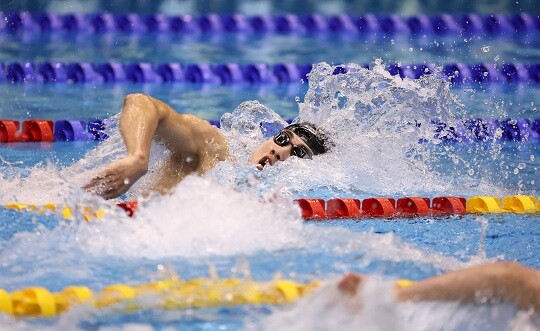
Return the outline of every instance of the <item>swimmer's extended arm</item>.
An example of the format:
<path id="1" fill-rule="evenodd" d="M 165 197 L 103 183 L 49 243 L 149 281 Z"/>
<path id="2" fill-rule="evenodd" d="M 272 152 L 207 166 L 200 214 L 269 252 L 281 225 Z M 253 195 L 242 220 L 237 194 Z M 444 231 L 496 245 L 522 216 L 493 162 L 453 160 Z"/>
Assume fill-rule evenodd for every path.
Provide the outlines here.
<path id="1" fill-rule="evenodd" d="M 171 160 L 178 159 L 178 162 L 188 157 L 194 164 L 193 169 L 202 172 L 206 171 L 213 165 L 208 156 L 210 153 L 213 159 L 224 159 L 226 155 L 226 143 L 219 131 L 200 118 L 190 115 L 179 114 L 163 102 L 150 96 L 142 94 L 129 94 L 125 99 L 120 118 L 120 129 L 127 151 L 127 156 L 108 165 L 104 171 L 83 187 L 88 191 L 108 199 L 117 197 L 127 192 L 132 185 L 147 172 L 152 141 L 154 139 L 164 144 L 171 152 Z M 170 183 L 172 187 L 175 183 Z"/>
<path id="2" fill-rule="evenodd" d="M 396 290 L 396 296 L 399 301 L 464 301 L 483 302 L 508 300 L 514 303 L 521 309 L 533 309 L 540 314 L 540 272 L 513 262 L 498 262 L 485 264 L 456 271 L 430 278 Z"/>
<path id="3" fill-rule="evenodd" d="M 494 300 L 508 300 L 514 303 L 521 309 L 533 309 L 540 314 L 540 271 L 525 267 L 519 264 L 511 262 L 498 262 L 485 264 L 448 273 L 417 282 L 411 285 L 403 287 L 396 287 L 395 293 L 397 301 L 461 301 L 482 302 Z M 355 295 L 365 276 L 353 274 L 347 274 L 338 284 L 338 288 L 345 294 Z"/>

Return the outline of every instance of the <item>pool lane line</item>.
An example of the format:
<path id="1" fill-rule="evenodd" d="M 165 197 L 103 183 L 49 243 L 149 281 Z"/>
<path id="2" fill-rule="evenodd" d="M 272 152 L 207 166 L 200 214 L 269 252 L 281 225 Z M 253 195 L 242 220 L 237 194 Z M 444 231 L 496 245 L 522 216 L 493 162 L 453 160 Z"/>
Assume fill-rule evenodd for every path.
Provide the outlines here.
<path id="1" fill-rule="evenodd" d="M 463 121 L 456 121 L 453 125 L 439 120 L 432 120 L 424 125 L 430 126 L 433 131 L 433 142 L 456 143 L 478 143 L 492 141 L 540 141 L 540 118 L 533 119 L 521 118 L 510 118 L 499 120 L 491 118 L 475 118 Z M 108 138 L 107 129 L 112 125 L 112 121 L 107 119 L 94 119 L 86 121 L 80 120 L 57 120 L 37 119 L 20 121 L 11 119 L 0 119 L 0 143 L 47 142 L 85 141 L 93 140 L 102 141 Z M 263 123 L 259 125 L 271 134 L 276 127 L 273 123 Z M 210 124 L 220 127 L 220 122 L 216 120 L 209 120 Z M 414 125 L 418 127 L 423 124 L 415 121 Z M 430 142 L 422 140 L 421 142 Z"/>
<path id="2" fill-rule="evenodd" d="M 290 303 L 311 293 L 323 283 L 316 281 L 301 283 L 290 280 L 277 278 L 270 281 L 255 281 L 250 279 L 228 278 L 198 278 L 187 280 L 181 280 L 177 275 L 169 279 L 136 285 L 124 284 L 112 284 L 99 291 L 93 291 L 85 286 L 67 286 L 60 292 L 52 293 L 46 288 L 37 286 L 20 289 L 10 293 L 0 287 L 0 312 L 17 317 L 36 317 L 49 318 L 57 316 L 75 306 L 80 304 L 87 305 L 95 309 L 109 308 L 118 309 L 118 313 L 134 312 L 142 309 L 159 308 L 168 310 L 177 309 L 225 307 L 244 305 L 261 305 L 265 304 L 278 305 Z M 404 280 L 396 282 L 396 286 L 402 286 Z"/>
<path id="3" fill-rule="evenodd" d="M 128 63 L 114 62 L 93 63 L 89 62 L 37 62 L 15 61 L 6 63 L 0 62 L 0 82 L 24 84 L 110 84 L 114 83 L 191 84 L 226 85 L 297 84 L 308 80 L 308 74 L 314 65 L 303 63 L 228 63 L 218 64 L 169 62 L 165 63 L 133 62 Z M 501 64 L 488 62 L 478 63 L 453 63 L 419 63 L 415 64 L 389 63 L 385 66 L 391 75 L 403 78 L 416 79 L 435 74 L 455 85 L 482 84 L 540 84 L 540 63 L 505 62 Z M 346 64 L 337 64 L 333 72 L 334 75 L 345 74 L 352 68 Z M 370 65 L 364 62 L 360 67 L 368 69 Z"/>
<path id="4" fill-rule="evenodd" d="M 223 15 L 212 13 L 197 16 L 189 15 L 167 15 L 158 13 L 147 15 L 131 13 L 123 14 L 101 13 L 71 13 L 67 14 L 18 12 L 6 13 L 0 12 L 0 33 L 52 33 L 91 34 L 120 33 L 125 34 L 168 33 L 177 35 L 262 34 L 339 34 L 366 36 L 406 35 L 411 36 L 468 36 L 513 37 L 517 35 L 531 35 L 540 30 L 540 17 L 536 14 L 524 13 L 506 14 L 492 13 L 488 14 L 466 13 L 458 15 L 448 14 L 427 15 L 421 14 L 407 16 L 395 14 L 376 14 L 350 15 L 346 14 L 326 15 L 318 14 L 298 15 L 287 13 L 276 15 L 246 15 L 238 13 Z"/>
<path id="5" fill-rule="evenodd" d="M 509 195 L 501 198 L 494 196 L 476 196 L 467 198 L 455 196 L 440 196 L 432 198 L 413 196 L 397 198 L 379 197 L 373 197 L 361 199 L 355 198 L 335 198 L 327 200 L 314 198 L 300 198 L 293 200 L 300 210 L 300 214 L 303 219 L 313 221 L 330 221 L 342 219 L 360 220 L 374 218 L 385 219 L 415 217 L 443 217 L 473 214 L 540 214 L 540 200 L 533 196 L 523 195 Z M 78 217 L 86 221 L 96 220 L 104 217 L 107 213 L 102 209 L 97 209 L 87 206 L 75 210 L 68 205 L 51 203 L 41 205 L 18 203 L 3 204 L 4 208 L 23 212 L 28 211 L 43 214 L 57 213 L 66 220 L 74 220 Z M 125 201 L 114 204 L 131 217 L 136 217 L 136 213 L 139 207 L 137 201 Z"/>

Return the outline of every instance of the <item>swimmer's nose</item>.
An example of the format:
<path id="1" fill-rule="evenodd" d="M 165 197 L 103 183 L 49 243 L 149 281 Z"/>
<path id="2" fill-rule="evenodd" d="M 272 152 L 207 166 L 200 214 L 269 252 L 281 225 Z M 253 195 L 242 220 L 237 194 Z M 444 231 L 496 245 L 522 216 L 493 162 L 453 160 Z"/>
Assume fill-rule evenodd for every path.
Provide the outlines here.
<path id="1" fill-rule="evenodd" d="M 283 147 L 279 146 L 279 148 L 276 148 L 271 150 L 271 154 L 274 156 L 275 160 L 280 161 L 284 161 L 290 154 L 290 153 L 289 149 L 285 146 Z"/>

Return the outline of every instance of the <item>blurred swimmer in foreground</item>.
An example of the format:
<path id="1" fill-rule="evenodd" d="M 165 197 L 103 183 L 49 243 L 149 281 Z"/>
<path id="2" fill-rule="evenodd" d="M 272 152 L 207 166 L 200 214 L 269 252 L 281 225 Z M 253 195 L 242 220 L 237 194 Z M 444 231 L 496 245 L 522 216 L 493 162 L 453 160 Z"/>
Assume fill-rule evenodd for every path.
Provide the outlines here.
<path id="1" fill-rule="evenodd" d="M 120 116 L 120 130 L 128 155 L 108 165 L 99 174 L 84 185 L 83 189 L 107 199 L 115 198 L 127 192 L 134 183 L 148 172 L 150 150 L 153 139 L 165 146 L 170 153 L 167 159 L 159 167 L 157 180 L 151 187 L 151 191 L 166 193 L 188 175 L 192 173 L 203 175 L 215 166 L 217 162 L 226 160 L 229 155 L 228 145 L 225 137 L 217 127 L 210 125 L 207 121 L 190 114 L 179 114 L 166 103 L 145 94 L 128 94 L 125 99 Z M 309 159 L 328 150 L 328 146 L 325 134 L 310 123 L 299 123 L 287 126 L 276 135 L 264 142 L 252 152 L 249 162 L 261 170 L 267 165 L 272 165 L 278 161 L 283 161 L 292 156 Z"/>
<path id="2" fill-rule="evenodd" d="M 535 313 L 540 314 L 540 270 L 529 268 L 514 262 L 498 262 L 484 264 L 444 274 L 416 282 L 401 281 L 396 284 L 394 295 L 395 300 L 399 302 L 408 301 L 458 301 L 484 303 L 489 302 L 509 301 L 513 303 L 520 309 L 527 310 L 532 309 Z M 344 294 L 352 297 L 360 290 L 362 283 L 368 277 L 351 273 L 344 276 L 338 283 L 338 289 Z"/>

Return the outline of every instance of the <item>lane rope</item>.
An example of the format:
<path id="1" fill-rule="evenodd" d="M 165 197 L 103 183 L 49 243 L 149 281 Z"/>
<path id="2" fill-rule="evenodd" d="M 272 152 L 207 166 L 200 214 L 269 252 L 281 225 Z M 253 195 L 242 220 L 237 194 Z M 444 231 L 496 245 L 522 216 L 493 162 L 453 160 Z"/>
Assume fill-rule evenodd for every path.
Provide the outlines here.
<path id="1" fill-rule="evenodd" d="M 170 279 L 135 285 L 123 284 L 112 284 L 99 291 L 93 291 L 85 286 L 69 286 L 58 292 L 51 292 L 46 288 L 37 286 L 20 289 L 10 293 L 0 287 L 0 313 L 6 314 L 18 317 L 32 317 L 51 318 L 63 313 L 77 305 L 84 304 L 95 309 L 110 308 L 115 308 L 120 312 L 131 313 L 147 308 L 158 308 L 168 310 L 225 307 L 245 305 L 282 305 L 292 303 L 312 293 L 325 283 L 318 280 L 302 283 L 286 279 L 276 278 L 270 281 L 255 281 L 250 279 L 230 278 L 221 279 L 217 278 L 198 278 L 187 280 L 182 280 L 177 277 L 171 277 Z M 396 288 L 403 288 L 412 285 L 416 282 L 406 279 L 399 279 L 394 282 Z"/>
<path id="2" fill-rule="evenodd" d="M 304 34 L 340 33 L 345 34 L 393 35 L 397 34 L 410 35 L 467 35 L 510 36 L 536 33 L 540 28 L 540 15 L 526 13 L 506 14 L 485 14 L 467 13 L 460 15 L 443 14 L 430 16 L 422 14 L 405 16 L 395 14 L 383 15 L 372 14 L 356 15 L 339 14 L 335 15 L 322 15 L 318 14 L 302 15 L 289 14 L 275 15 L 257 15 L 249 16 L 241 14 L 218 15 L 212 13 L 200 16 L 153 14 L 149 15 L 98 13 L 87 14 L 81 13 L 60 14 L 54 13 L 43 13 L 33 14 L 26 12 L 0 13 L 0 32 L 11 33 L 29 32 L 34 33 L 56 32 L 97 34 L 112 33 L 140 34 L 147 33 L 202 34 L 243 33 Z"/>
<path id="3" fill-rule="evenodd" d="M 492 141 L 540 141 L 540 118 L 533 119 L 523 118 L 510 118 L 499 120 L 491 118 L 475 118 L 450 124 L 439 120 L 433 120 L 426 124 L 432 128 L 434 141 L 452 143 L 472 143 Z M 106 130 L 112 124 L 110 120 L 104 119 L 94 119 L 86 121 L 80 120 L 58 120 L 54 121 L 45 119 L 26 120 L 22 121 L 10 119 L 0 119 L 0 143 L 43 142 L 85 141 L 91 140 L 102 141 L 108 138 Z M 265 134 L 276 134 L 269 129 L 267 123 L 260 123 L 261 130 L 265 129 Z M 217 120 L 209 120 L 210 124 L 219 127 L 221 123 Z M 415 122 L 414 126 L 423 125 Z"/>
<path id="4" fill-rule="evenodd" d="M 478 214 L 540 214 L 540 200 L 533 196 L 525 195 L 509 195 L 501 198 L 494 196 L 476 196 L 467 198 L 454 196 L 441 196 L 432 198 L 412 196 L 399 198 L 379 197 L 373 197 L 361 199 L 355 198 L 335 198 L 327 200 L 315 198 L 302 198 L 293 201 L 299 206 L 303 219 L 308 220 L 364 219 L 375 218 L 439 217 L 445 217 L 455 215 Z M 22 212 L 28 211 L 43 214 L 54 213 L 67 220 L 75 220 L 75 216 L 81 217 L 85 221 L 97 220 L 106 216 L 106 211 L 102 209 L 97 209 L 87 206 L 74 208 L 67 205 L 51 203 L 39 205 L 20 203 L 9 203 L 1 207 Z M 136 216 L 136 212 L 139 206 L 137 201 L 127 201 L 114 204 L 125 211 L 127 215 L 131 217 Z"/>
<path id="5" fill-rule="evenodd" d="M 131 63 L 111 62 L 98 63 L 84 62 L 41 62 L 37 63 L 21 61 L 5 63 L 0 62 L 0 82 L 9 83 L 66 83 L 70 84 L 141 83 L 166 84 L 171 83 L 225 85 L 247 84 L 247 85 L 300 83 L 309 79 L 308 75 L 312 68 L 312 64 L 292 63 L 278 63 L 274 64 L 262 63 L 226 63 L 222 64 L 170 62 L 166 63 L 135 62 Z M 532 63 L 508 62 L 501 64 L 485 62 L 487 63 L 448 63 L 444 64 L 428 63 L 409 64 L 389 63 L 387 69 L 391 75 L 398 75 L 402 78 L 417 79 L 427 75 L 436 74 L 455 85 L 468 84 L 540 84 L 540 63 Z M 337 65 L 333 73 L 335 75 L 347 73 L 349 69 L 346 64 Z M 369 68 L 369 64 L 365 63 L 361 67 Z"/>
<path id="6" fill-rule="evenodd" d="M 68 286 L 60 292 L 53 293 L 43 287 L 30 287 L 14 291 L 10 293 L 0 288 L 0 312 L 18 317 L 39 317 L 52 318 L 79 304 L 85 304 L 97 309 L 112 307 L 116 307 L 122 312 L 132 312 L 145 308 L 178 309 L 224 307 L 243 305 L 259 305 L 264 304 L 279 305 L 293 302 L 310 293 L 320 286 L 321 282 L 317 281 L 306 283 L 300 283 L 284 279 L 277 279 L 265 282 L 233 278 L 223 279 L 199 278 L 188 280 L 181 280 L 176 278 L 136 285 L 120 284 L 109 285 L 100 291 L 93 291 L 85 286 Z"/>

